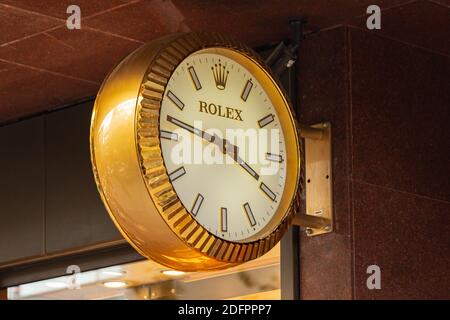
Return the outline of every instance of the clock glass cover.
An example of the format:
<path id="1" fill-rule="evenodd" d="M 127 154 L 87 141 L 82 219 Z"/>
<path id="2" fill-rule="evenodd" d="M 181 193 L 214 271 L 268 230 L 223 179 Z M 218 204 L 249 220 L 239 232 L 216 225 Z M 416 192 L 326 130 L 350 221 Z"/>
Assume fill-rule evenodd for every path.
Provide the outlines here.
<path id="1" fill-rule="evenodd" d="M 280 120 L 270 95 L 251 71 L 258 66 L 249 59 L 241 56 L 237 59 L 233 59 L 232 51 L 227 49 L 211 48 L 194 53 L 182 61 L 174 71 L 167 85 L 161 105 L 160 118 L 160 132 L 162 153 L 169 177 L 180 200 L 193 217 L 206 229 L 218 237 L 233 241 L 244 241 L 253 239 L 262 232 L 275 215 L 285 187 L 286 175 L 286 144 Z"/>

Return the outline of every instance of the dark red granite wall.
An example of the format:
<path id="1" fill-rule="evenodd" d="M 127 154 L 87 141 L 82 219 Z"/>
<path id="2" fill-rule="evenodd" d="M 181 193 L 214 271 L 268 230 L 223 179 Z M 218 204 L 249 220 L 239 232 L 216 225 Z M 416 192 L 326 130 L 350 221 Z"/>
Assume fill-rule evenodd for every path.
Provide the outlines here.
<path id="1" fill-rule="evenodd" d="M 450 293 L 450 74 L 450 57 L 446 54 L 361 28 L 343 26 L 309 36 L 300 54 L 299 68 L 301 115 L 302 122 L 309 124 L 329 120 L 333 127 L 334 212 L 336 221 L 336 231 L 332 234 L 311 238 L 301 235 L 301 298 L 306 299 L 410 299 L 427 298 L 450 299 Z M 369 290 L 366 285 L 368 265 L 377 264 L 381 269 L 381 290 Z"/>
<path id="2" fill-rule="evenodd" d="M 301 50 L 299 63 L 300 117 L 303 123 L 309 124 L 331 120 L 333 128 L 333 169 L 335 233 L 312 238 L 301 235 L 301 297 L 305 299 L 322 298 L 334 299 L 409 298 L 450 298 L 450 193 L 450 0 L 329 0 L 249 1 L 138 1 L 124 5 L 121 1 L 95 0 L 77 0 L 83 11 L 83 28 L 77 32 L 65 28 L 66 8 L 65 1 L 52 1 L 53 5 L 30 0 L 0 0 L 7 5 L 0 6 L 0 46 L 0 121 L 6 121 L 64 105 L 95 94 L 108 71 L 124 56 L 142 44 L 169 33 L 192 30 L 210 30 L 230 35 L 252 46 L 266 44 L 289 37 L 289 20 L 294 17 L 307 16 L 311 24 L 320 28 L 321 32 L 309 36 Z M 366 26 L 366 7 L 377 3 L 382 9 L 381 30 L 367 31 Z M 375 263 L 381 267 L 381 290 L 368 290 L 366 286 L 366 267 Z"/>

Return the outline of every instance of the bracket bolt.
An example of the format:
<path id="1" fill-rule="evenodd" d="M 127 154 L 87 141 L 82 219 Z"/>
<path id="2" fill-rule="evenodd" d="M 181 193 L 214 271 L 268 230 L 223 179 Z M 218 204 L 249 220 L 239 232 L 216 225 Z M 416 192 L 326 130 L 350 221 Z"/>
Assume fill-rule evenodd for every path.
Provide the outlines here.
<path id="1" fill-rule="evenodd" d="M 314 233 L 313 229 L 309 228 L 305 228 L 307 229 L 305 230 L 307 235 L 310 236 L 314 234 Z"/>
<path id="2" fill-rule="evenodd" d="M 325 226 L 324 230 L 326 231 L 330 231 L 331 230 L 331 226 L 327 225 L 328 226 Z"/>

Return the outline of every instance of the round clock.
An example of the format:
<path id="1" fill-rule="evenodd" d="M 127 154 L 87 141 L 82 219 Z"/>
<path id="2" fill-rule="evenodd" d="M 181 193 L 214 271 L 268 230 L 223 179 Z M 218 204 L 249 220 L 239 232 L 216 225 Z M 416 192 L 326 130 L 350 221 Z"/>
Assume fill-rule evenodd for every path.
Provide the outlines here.
<path id="1" fill-rule="evenodd" d="M 298 199 L 297 189 L 300 173 L 300 153 L 298 132 L 292 110 L 279 84 L 258 56 L 243 44 L 224 36 L 208 33 L 187 33 L 172 35 L 146 44 L 129 55 L 106 78 L 96 98 L 91 125 L 91 156 L 94 174 L 101 197 L 112 219 L 125 238 L 144 256 L 171 268 L 187 271 L 208 270 L 225 268 L 257 258 L 267 252 L 278 242 L 289 225 Z"/>

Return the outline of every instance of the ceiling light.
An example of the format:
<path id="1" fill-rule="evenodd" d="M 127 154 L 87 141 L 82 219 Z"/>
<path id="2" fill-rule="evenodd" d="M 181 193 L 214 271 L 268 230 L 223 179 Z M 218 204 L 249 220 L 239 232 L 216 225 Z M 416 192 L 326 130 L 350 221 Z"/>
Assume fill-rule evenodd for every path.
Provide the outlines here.
<path id="1" fill-rule="evenodd" d="M 167 276 L 171 276 L 173 277 L 180 276 L 185 274 L 185 272 L 176 270 L 164 270 L 160 272 L 163 272 L 161 273 Z"/>
<path id="2" fill-rule="evenodd" d="M 103 285 L 108 288 L 122 288 L 127 286 L 127 283 L 123 281 L 107 281 L 109 282 L 104 282 Z"/>
<path id="3" fill-rule="evenodd" d="M 125 271 L 113 270 L 105 270 L 101 272 L 103 273 L 102 274 L 109 276 L 115 277 L 122 276 L 126 273 Z"/>
<path id="4" fill-rule="evenodd" d="M 46 286 L 50 288 L 56 289 L 60 289 L 68 287 L 66 286 L 68 285 L 64 282 L 58 281 L 49 281 L 51 282 L 46 282 L 45 285 Z"/>

